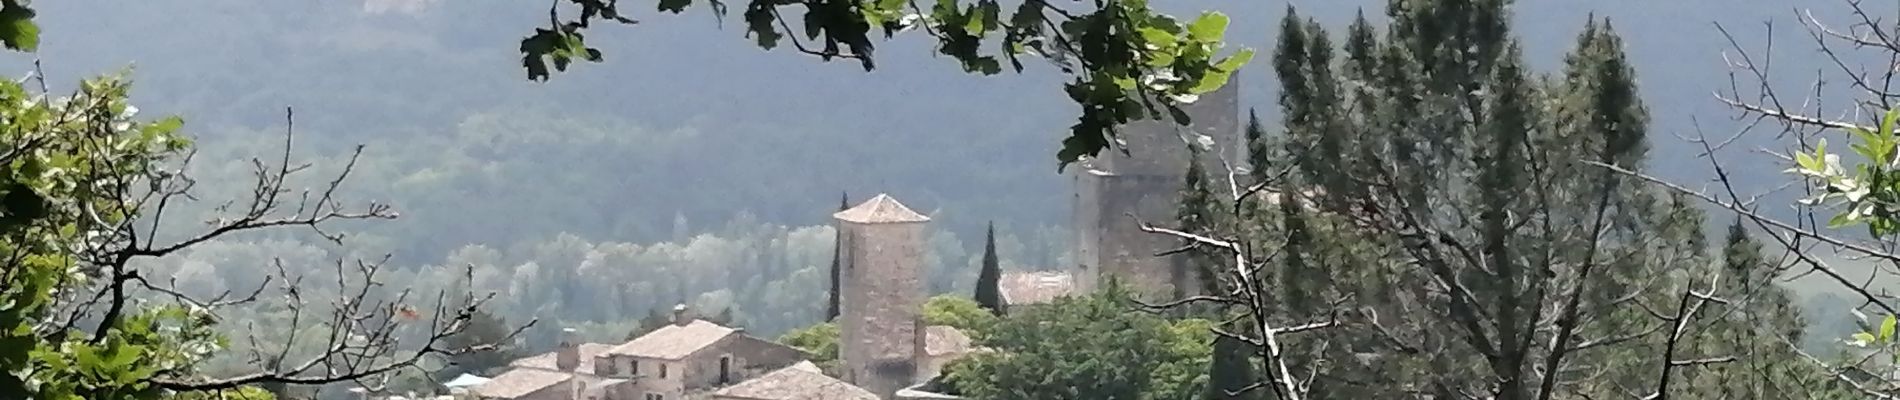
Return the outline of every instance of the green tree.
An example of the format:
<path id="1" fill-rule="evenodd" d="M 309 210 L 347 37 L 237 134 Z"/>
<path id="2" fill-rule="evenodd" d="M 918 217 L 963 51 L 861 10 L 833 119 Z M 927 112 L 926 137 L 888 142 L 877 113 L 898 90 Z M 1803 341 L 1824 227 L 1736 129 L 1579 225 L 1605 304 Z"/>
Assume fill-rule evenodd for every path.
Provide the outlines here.
<path id="1" fill-rule="evenodd" d="M 824 322 L 807 327 L 793 330 L 780 337 L 779 343 L 799 349 L 806 352 L 810 356 L 808 360 L 819 366 L 822 370 L 834 373 L 840 371 L 839 349 L 840 331 L 838 325 L 834 322 Z"/>
<path id="2" fill-rule="evenodd" d="M 1179 194 L 1176 216 L 1177 230 L 1199 235 L 1210 235 L 1215 231 L 1219 204 L 1208 184 L 1208 178 L 1202 166 L 1201 150 L 1194 148 L 1190 153 L 1190 157 Z M 1184 298 L 1194 291 L 1202 293 L 1220 293 L 1215 267 L 1217 261 L 1211 252 L 1203 251 L 1192 242 L 1182 241 L 1185 246 L 1196 247 L 1171 257 L 1171 263 L 1174 269 L 1173 276 L 1197 278 L 1194 282 L 1174 282 L 1174 298 Z"/>
<path id="3" fill-rule="evenodd" d="M 509 348 L 499 348 L 466 352 L 449 356 L 449 366 L 437 371 L 435 376 L 438 381 L 451 379 L 463 373 L 469 373 L 484 376 L 491 376 L 519 356 Z M 447 337 L 444 340 L 447 345 L 458 348 L 475 346 L 485 344 L 503 343 L 513 338 L 513 329 L 506 321 L 483 310 L 478 310 L 470 316 L 467 329 Z"/>
<path id="4" fill-rule="evenodd" d="M 469 307 L 436 309 L 426 315 L 408 305 L 356 291 L 342 296 L 328 315 L 312 310 L 307 318 L 355 322 L 379 317 L 379 326 L 314 326 L 264 327 L 287 330 L 319 328 L 312 336 L 390 338 L 378 343 L 348 339 L 311 352 L 295 352 L 297 336 L 245 338 L 254 342 L 280 341 L 281 356 L 296 357 L 266 370 L 249 369 L 230 377 L 206 372 L 201 364 L 229 350 L 231 340 L 215 331 L 220 310 L 241 299 L 195 297 L 146 279 L 148 260 L 160 259 L 227 235 L 275 227 L 316 227 L 332 220 L 394 217 L 381 205 L 360 211 L 339 207 L 332 191 L 297 203 L 282 186 L 297 170 L 286 157 L 270 165 L 259 161 L 254 198 L 230 203 L 239 214 L 213 220 L 209 229 L 196 232 L 160 232 L 169 205 L 188 201 L 191 178 L 175 170 L 192 144 L 176 132 L 183 124 L 180 118 L 143 119 L 127 101 L 129 85 L 117 76 L 82 81 L 73 95 L 65 96 L 30 91 L 19 81 L 0 82 L 0 139 L 7 151 L 0 161 L 0 245 L 0 323 L 0 398 L 71 399 L 151 399 L 178 393 L 211 392 L 287 384 L 312 385 L 381 375 L 439 354 L 485 349 L 489 345 L 408 347 L 396 335 L 425 338 L 432 343 L 467 329 L 466 319 L 483 302 L 471 296 L 458 297 Z M 369 287 L 382 266 L 363 262 L 353 274 L 337 273 L 340 290 Z M 367 360 L 318 372 L 276 366 L 314 365 L 346 353 Z M 296 314 L 305 311 L 299 291 L 286 289 L 284 308 Z M 14 2 L 0 3 L 0 19 L 19 18 L 24 9 Z M 16 20 L 0 34 L 14 34 L 32 25 Z M 404 325 L 432 318 L 423 330 Z M 24 42 L 8 39 L 8 46 L 31 47 Z"/>
<path id="5" fill-rule="evenodd" d="M 1248 112 L 1248 121 L 1244 131 L 1244 137 L 1246 141 L 1246 152 L 1249 169 L 1248 177 L 1254 182 L 1263 182 L 1268 180 L 1272 174 L 1269 170 L 1273 168 L 1272 158 L 1278 153 L 1270 145 L 1270 138 L 1256 111 L 1250 108 Z"/>
<path id="6" fill-rule="evenodd" d="M 974 296 L 975 301 L 981 306 L 992 314 L 998 316 L 1004 315 L 1006 310 L 1000 287 L 1001 271 L 996 251 L 995 232 L 993 222 L 987 227 L 984 251 L 981 261 L 981 269 L 978 274 Z"/>
<path id="7" fill-rule="evenodd" d="M 830 285 L 827 291 L 827 305 L 825 321 L 834 321 L 840 314 L 842 280 L 841 261 L 843 256 L 843 231 L 839 230 L 834 233 L 834 243 L 832 257 L 829 270 Z M 846 211 L 849 207 L 848 194 L 842 194 L 838 211 Z"/>
<path id="8" fill-rule="evenodd" d="M 1255 321 L 1283 328 L 1327 321 L 1345 313 L 1364 324 L 1332 325 L 1325 333 L 1277 334 L 1281 350 L 1255 349 L 1266 363 L 1267 390 L 1313 398 L 1382 398 L 1424 395 L 1447 398 L 1478 392 L 1503 400 L 1612 396 L 1659 387 L 1666 377 L 1700 373 L 1703 367 L 1678 365 L 1696 354 L 1677 352 L 1672 320 L 1613 303 L 1673 309 L 1696 282 L 1678 271 L 1709 266 L 1700 211 L 1601 165 L 1640 170 L 1647 155 L 1647 115 L 1620 37 L 1608 23 L 1590 22 L 1567 57 L 1559 80 L 1535 81 L 1510 30 L 1509 0 L 1458 2 L 1400 0 L 1389 3 L 1383 39 L 1363 17 L 1348 28 L 1340 59 L 1326 30 L 1290 10 L 1282 22 L 1273 64 L 1280 79 L 1283 134 L 1250 147 L 1275 151 L 1256 155 L 1255 181 L 1268 186 L 1243 225 L 1248 248 L 1273 250 L 1255 254 L 1268 282 L 1245 288 Z M 1721 345 L 1698 330 L 1690 341 L 1726 351 L 1776 344 L 1771 337 Z M 1306 370 L 1320 375 L 1309 388 L 1285 382 L 1306 382 Z M 1679 385 L 1666 394 L 1696 397 Z"/>
<path id="9" fill-rule="evenodd" d="M 991 313 L 979 303 L 967 298 L 945 295 L 940 295 L 929 298 L 923 306 L 922 317 L 927 325 L 940 325 L 954 327 L 975 338 L 984 336 L 1001 318 Z"/>
<path id="10" fill-rule="evenodd" d="M 966 397 L 980 399 L 1178 399 L 1195 397 L 1203 387 L 1210 323 L 1194 319 L 1193 328 L 1180 329 L 1158 315 L 1133 310 L 1126 289 L 1112 282 L 1093 295 L 1062 298 L 1047 306 L 1020 310 L 999 322 L 978 344 L 997 351 L 975 354 L 949 364 L 946 382 Z"/>
<path id="11" fill-rule="evenodd" d="M 1249 390 L 1257 381 L 1252 364 L 1251 350 L 1241 339 L 1225 336 L 1214 336 L 1210 360 L 1205 366 L 1206 383 L 1201 398 L 1208 399 L 1252 399 L 1257 392 Z M 1178 228 L 1184 232 L 1202 235 L 1216 235 L 1223 227 L 1221 202 L 1210 187 L 1200 159 L 1202 153 L 1197 149 L 1192 152 L 1185 174 L 1176 216 Z M 1200 293 L 1215 294 L 1228 293 L 1229 286 L 1221 282 L 1220 260 L 1212 250 L 1197 247 L 1173 256 L 1176 267 L 1193 271 L 1199 282 L 1177 284 L 1177 298 L 1187 296 L 1185 289 L 1193 285 Z M 1220 330 L 1228 332 L 1242 332 L 1245 325 L 1240 318 L 1233 318 L 1231 309 L 1223 305 L 1187 309 L 1185 314 L 1217 321 L 1231 321 L 1219 325 Z M 1248 127 L 1248 138 L 1259 138 L 1263 136 L 1257 117 L 1252 117 Z"/>
<path id="12" fill-rule="evenodd" d="M 1703 339 L 1689 344 L 1684 358 L 1735 357 L 1734 363 L 1713 366 L 1707 370 L 1684 370 L 1681 389 L 1696 398 L 1766 398 L 1789 394 L 1793 398 L 1849 398 L 1857 395 L 1851 387 L 1833 380 L 1813 378 L 1831 375 L 1823 366 L 1801 361 L 1805 358 L 1791 344 L 1803 344 L 1807 324 L 1788 289 L 1776 283 L 1779 278 L 1775 263 L 1762 254 L 1761 245 L 1751 237 L 1742 218 L 1738 217 L 1728 226 L 1721 248 L 1721 257 L 1700 268 L 1696 275 L 1705 287 L 1712 278 L 1715 283 L 1714 295 L 1735 301 L 1705 305 L 1707 309 L 1697 314 L 1696 322 L 1703 326 Z"/>
<path id="13" fill-rule="evenodd" d="M 241 387 L 236 389 L 208 392 L 192 392 L 176 393 L 166 398 L 170 400 L 278 400 L 277 396 L 268 391 L 254 387 Z"/>

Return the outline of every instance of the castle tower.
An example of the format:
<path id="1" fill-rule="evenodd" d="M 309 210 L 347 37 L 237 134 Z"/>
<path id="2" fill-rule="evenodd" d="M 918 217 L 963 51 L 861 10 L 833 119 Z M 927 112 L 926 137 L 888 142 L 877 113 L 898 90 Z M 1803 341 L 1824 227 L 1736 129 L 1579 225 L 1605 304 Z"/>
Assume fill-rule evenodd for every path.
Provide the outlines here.
<path id="1" fill-rule="evenodd" d="M 924 298 L 922 278 L 924 244 L 922 228 L 929 218 L 915 212 L 887 195 L 881 194 L 855 207 L 835 213 L 843 251 L 840 268 L 841 291 L 839 324 L 841 329 L 840 350 L 844 364 L 843 379 L 885 398 L 891 398 L 898 390 L 915 383 L 916 343 Z"/>
<path id="2" fill-rule="evenodd" d="M 1113 148 L 1083 164 L 1075 175 L 1076 189 L 1074 201 L 1077 264 L 1071 267 L 1078 292 L 1094 291 L 1104 276 L 1115 276 L 1147 300 L 1160 300 L 1179 294 L 1195 294 L 1199 286 L 1199 275 L 1175 257 L 1159 257 L 1155 254 L 1182 247 L 1181 239 L 1141 231 L 1133 216 L 1154 226 L 1171 226 L 1175 223 L 1177 204 L 1192 150 L 1201 135 L 1214 140 L 1214 148 L 1202 152 L 1200 159 L 1217 193 L 1227 192 L 1227 164 L 1244 165 L 1245 153 L 1241 129 L 1237 79 L 1183 107 L 1193 120 L 1186 128 L 1170 120 L 1143 120 L 1124 125 L 1120 131 L 1129 155 Z"/>

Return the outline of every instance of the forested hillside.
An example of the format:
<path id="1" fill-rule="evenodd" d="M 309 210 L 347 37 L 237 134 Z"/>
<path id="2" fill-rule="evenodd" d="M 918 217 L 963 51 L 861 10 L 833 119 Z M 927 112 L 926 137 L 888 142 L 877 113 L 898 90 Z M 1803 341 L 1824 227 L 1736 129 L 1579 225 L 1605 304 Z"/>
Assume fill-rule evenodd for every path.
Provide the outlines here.
<path id="1" fill-rule="evenodd" d="M 142 115 L 183 115 L 182 135 L 196 140 L 189 171 L 199 199 L 224 199 L 249 195 L 254 158 L 274 159 L 289 144 L 293 160 L 313 163 L 313 175 L 290 186 L 319 187 L 361 149 L 341 193 L 394 206 L 395 221 L 340 221 L 341 246 L 301 231 L 236 234 L 141 265 L 193 295 L 210 296 L 257 286 L 276 274 L 323 276 L 341 259 L 389 257 L 383 284 L 432 292 L 462 285 L 497 296 L 486 311 L 510 323 L 542 320 L 523 335 L 527 349 L 544 350 L 562 327 L 575 327 L 594 340 L 621 339 L 654 310 L 685 302 L 703 310 L 731 309 L 734 322 L 770 336 L 819 321 L 834 233 L 826 226 L 841 194 L 857 200 L 888 192 L 933 218 L 928 235 L 929 288 L 938 293 L 969 293 L 978 271 L 984 225 L 994 222 L 1004 269 L 1049 270 L 1070 265 L 1070 180 L 1058 173 L 1055 154 L 1078 110 L 1061 90 L 1061 71 L 1031 61 L 1025 74 L 975 78 L 933 52 L 926 38 L 905 37 L 880 49 L 881 69 L 867 73 L 851 62 L 823 62 L 787 51 L 760 52 L 734 20 L 719 20 L 702 10 L 663 16 L 641 7 L 637 26 L 598 27 L 588 44 L 606 49 L 606 63 L 580 63 L 547 83 L 525 80 L 516 43 L 544 20 L 546 5 L 538 2 L 407 0 L 317 2 L 72 0 L 34 3 L 44 33 L 38 52 L 0 54 L 0 65 L 20 73 L 40 68 L 55 86 L 130 66 Z M 1518 0 L 1513 27 L 1529 71 L 1558 71 L 1589 15 L 1608 18 L 1622 37 L 1650 120 L 1645 170 L 1675 181 L 1706 185 L 1712 172 L 1679 135 L 1724 134 L 1746 124 L 1709 94 L 1730 87 L 1729 41 L 1712 24 L 1723 23 L 1742 47 L 1761 48 L 1769 20 L 1778 44 L 1808 41 L 1787 1 Z M 1343 28 L 1362 9 L 1378 25 L 1385 2 L 1367 0 L 1268 2 L 1185 0 L 1156 5 L 1183 16 L 1211 8 L 1233 16 L 1227 43 L 1263 52 L 1239 77 L 1244 102 L 1278 133 L 1280 81 L 1264 54 L 1279 42 L 1277 22 L 1290 2 L 1318 24 Z M 1771 132 L 1742 137 L 1725 150 L 1741 189 L 1760 190 L 1786 183 L 1782 163 L 1759 150 L 1787 150 Z M 1853 329 L 1838 294 L 1810 304 L 1808 347 L 1822 348 Z M 1774 58 L 1780 71 L 1810 71 L 1830 65 L 1806 47 L 1787 45 L 1757 56 Z M 184 202 L 168 226 L 195 228 L 219 214 L 217 201 Z M 283 308 L 253 307 L 225 317 L 280 330 L 290 325 Z M 1771 82 L 1797 93 L 1813 76 L 1787 72 Z M 1816 8 L 1820 18 L 1842 17 L 1840 8 Z M 1763 202 L 1786 203 L 1796 195 L 1779 192 Z M 250 361 L 220 357 L 213 369 Z"/>
<path id="2" fill-rule="evenodd" d="M 75 1 L 41 5 L 45 25 L 90 27 L 49 32 L 37 57 L 55 80 L 134 66 L 142 89 L 136 94 L 156 112 L 186 115 L 190 135 L 205 139 L 195 168 L 211 172 L 243 171 L 231 165 L 276 145 L 284 107 L 296 106 L 300 151 L 335 158 L 355 144 L 368 146 L 355 189 L 398 206 L 404 219 L 368 229 L 407 263 L 425 262 L 470 242 L 502 247 L 568 232 L 600 240 L 651 241 L 669 238 L 680 216 L 694 232 L 712 229 L 748 210 L 765 222 L 805 225 L 826 223 L 824 211 L 841 190 L 866 195 L 887 190 L 938 216 L 943 225 L 964 236 L 975 235 L 986 220 L 1023 230 L 1066 225 L 1068 185 L 1055 171 L 1055 142 L 1073 111 L 1056 86 L 1057 71 L 1032 63 L 1026 75 L 972 80 L 953 66 L 933 62 L 926 46 L 892 45 L 882 56 L 892 65 L 917 65 L 865 73 L 849 65 L 815 62 L 795 54 L 751 50 L 738 30 L 702 12 L 650 17 L 598 40 L 614 62 L 582 65 L 551 83 L 531 83 L 521 78 L 512 43 L 535 23 L 540 4 L 505 2 L 377 1 L 282 5 L 233 0 L 195 2 L 153 1 L 128 4 Z M 1578 27 L 1576 15 L 1592 12 L 1608 16 L 1635 38 L 1629 47 L 1658 115 L 1712 116 L 1719 107 L 1707 94 L 1726 85 L 1720 55 L 1726 43 L 1709 23 L 1729 23 L 1745 41 L 1759 37 L 1759 21 L 1794 17 L 1781 2 L 1743 2 L 1591 2 L 1526 1 L 1516 7 L 1531 64 L 1547 66 Z M 1163 3 L 1170 12 L 1220 9 L 1234 15 L 1231 43 L 1260 49 L 1274 38 L 1267 26 L 1280 7 L 1208 1 Z M 1241 78 L 1249 105 L 1265 105 L 1275 89 L 1270 74 L 1255 64 Z M 1379 2 L 1355 1 L 1302 5 L 1319 20 L 1343 25 L 1356 10 Z M 1693 160 L 1661 159 L 1666 171 L 1688 177 L 1703 169 Z M 1686 118 L 1657 118 L 1658 131 L 1679 133 L 1693 126 Z M 26 55 L 6 55 L 15 70 L 30 69 Z M 1665 135 L 1657 144 L 1661 149 L 1683 144 Z M 1704 127 L 1722 130 L 1729 123 L 1704 119 Z"/>

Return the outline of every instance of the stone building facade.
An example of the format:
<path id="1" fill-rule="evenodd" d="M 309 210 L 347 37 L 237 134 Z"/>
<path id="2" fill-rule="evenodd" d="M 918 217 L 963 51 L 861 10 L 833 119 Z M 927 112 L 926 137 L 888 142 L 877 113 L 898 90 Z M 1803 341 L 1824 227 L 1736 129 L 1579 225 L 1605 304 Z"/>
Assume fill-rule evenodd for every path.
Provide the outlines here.
<path id="1" fill-rule="evenodd" d="M 675 310 L 673 323 L 621 344 L 579 343 L 571 329 L 564 332 L 562 343 L 555 351 L 516 360 L 508 365 L 513 368 L 472 389 L 473 398 L 484 400 L 690 400 L 704 398 L 714 390 L 744 382 L 807 360 L 809 355 L 790 347 L 746 334 L 742 329 L 731 328 L 689 316 L 682 305 Z"/>
<path id="2" fill-rule="evenodd" d="M 1128 155 L 1115 148 L 1083 163 L 1074 175 L 1076 190 L 1073 198 L 1076 265 L 1070 267 L 1077 291 L 1093 291 L 1105 275 L 1118 277 L 1144 297 L 1155 299 L 1196 292 L 1198 274 L 1174 259 L 1155 255 L 1181 246 L 1181 240 L 1141 231 L 1137 220 L 1161 227 L 1174 224 L 1176 207 L 1193 146 L 1201 146 L 1200 136 L 1213 140 L 1212 146 L 1199 157 L 1215 188 L 1225 188 L 1227 165 L 1243 166 L 1245 153 L 1240 116 L 1237 80 L 1182 108 L 1191 116 L 1192 124 L 1183 127 L 1170 120 L 1143 120 L 1120 127 Z"/>
<path id="3" fill-rule="evenodd" d="M 922 230 L 929 218 L 915 212 L 887 195 L 881 194 L 857 206 L 835 213 L 842 247 L 840 266 L 840 350 L 843 363 L 842 379 L 884 398 L 915 382 L 921 344 L 927 332 L 922 323 L 921 313 L 925 292 L 922 281 L 924 247 Z"/>

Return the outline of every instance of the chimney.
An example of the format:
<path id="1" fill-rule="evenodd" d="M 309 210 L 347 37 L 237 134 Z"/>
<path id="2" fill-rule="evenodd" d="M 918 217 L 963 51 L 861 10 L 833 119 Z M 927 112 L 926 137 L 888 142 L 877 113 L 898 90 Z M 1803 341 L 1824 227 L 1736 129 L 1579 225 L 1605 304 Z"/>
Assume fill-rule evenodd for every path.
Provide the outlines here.
<path id="1" fill-rule="evenodd" d="M 690 324 L 692 320 L 687 314 L 688 308 L 684 303 L 675 305 L 672 314 L 672 319 L 674 324 L 678 326 L 685 326 Z"/>
<path id="2" fill-rule="evenodd" d="M 562 330 L 561 339 L 556 356 L 556 369 L 564 371 L 574 371 L 579 367 L 580 361 L 580 356 L 578 350 L 579 342 L 577 331 L 572 328 L 567 328 Z"/>

